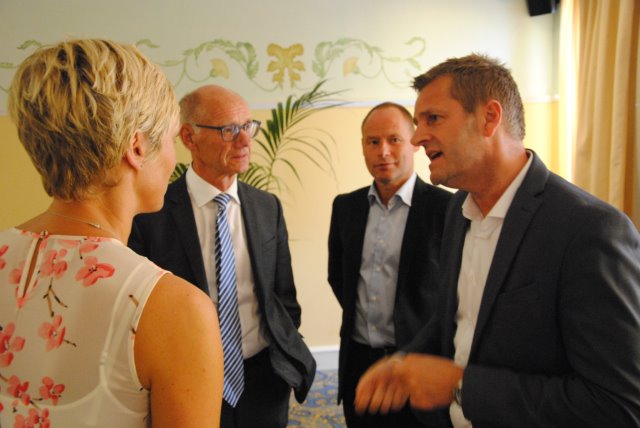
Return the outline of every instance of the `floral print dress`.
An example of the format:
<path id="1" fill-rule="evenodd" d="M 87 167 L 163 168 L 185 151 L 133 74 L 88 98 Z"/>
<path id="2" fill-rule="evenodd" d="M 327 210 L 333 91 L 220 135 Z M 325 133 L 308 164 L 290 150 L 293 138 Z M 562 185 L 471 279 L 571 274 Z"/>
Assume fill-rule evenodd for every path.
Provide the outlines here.
<path id="1" fill-rule="evenodd" d="M 160 277 L 166 272 L 145 258 L 138 255 L 115 239 L 105 238 L 42 234 L 10 229 L 0 233 L 0 427 L 66 427 L 75 426 L 142 427 L 148 424 L 149 395 L 139 382 L 135 366 L 133 348 L 136 328 L 145 303 Z"/>

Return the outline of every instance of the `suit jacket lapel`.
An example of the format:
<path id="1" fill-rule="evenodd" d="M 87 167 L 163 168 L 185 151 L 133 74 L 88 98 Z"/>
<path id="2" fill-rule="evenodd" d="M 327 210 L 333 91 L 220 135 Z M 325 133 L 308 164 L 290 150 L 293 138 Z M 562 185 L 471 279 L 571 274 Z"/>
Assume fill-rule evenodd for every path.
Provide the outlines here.
<path id="1" fill-rule="evenodd" d="M 469 226 L 469 220 L 462 215 L 462 205 L 467 195 L 467 192 L 460 191 L 454 195 L 448 207 L 442 241 L 442 251 L 440 271 L 445 304 L 443 309 L 444 313 L 442 326 L 443 330 L 443 355 L 453 357 L 455 350 L 453 341 L 456 330 L 456 324 L 455 320 L 458 304 L 457 292 L 464 242 L 467 230 Z"/>
<path id="2" fill-rule="evenodd" d="M 180 240 L 185 251 L 195 278 L 197 286 L 205 292 L 209 293 L 204 264 L 191 201 L 187 190 L 186 181 L 186 174 L 183 174 L 175 183 L 168 188 L 167 195 L 167 203 L 171 203 L 169 210 L 178 231 L 176 239 Z"/>
<path id="3" fill-rule="evenodd" d="M 470 355 L 470 362 L 473 357 L 484 329 L 490 316 L 493 306 L 506 279 L 511 266 L 518 252 L 518 248 L 528 229 L 529 225 L 541 203 L 539 195 L 543 190 L 548 176 L 548 171 L 532 151 L 533 162 L 522 184 L 516 193 L 505 218 L 489 272 L 480 307 Z"/>
<path id="4" fill-rule="evenodd" d="M 425 220 L 425 206 L 426 192 L 428 192 L 428 186 L 417 176 L 412 197 L 412 206 L 410 207 L 405 227 L 401 246 L 400 259 L 398 269 L 398 275 L 396 296 L 401 295 L 400 290 L 404 288 L 411 263 L 411 258 L 410 249 L 415 248 L 419 233 L 416 233 L 421 227 Z"/>
<path id="5" fill-rule="evenodd" d="M 354 205 L 347 214 L 347 220 L 344 226 L 348 232 L 348 236 L 345 241 L 346 245 L 345 251 L 349 259 L 347 262 L 349 279 L 345 283 L 357 285 L 358 282 L 363 250 L 364 238 L 370 205 L 368 194 L 368 187 L 362 193 L 362 197 L 358 197 L 355 201 Z M 357 286 L 346 288 L 351 298 L 347 300 L 355 305 L 355 296 L 357 293 Z"/>
<path id="6" fill-rule="evenodd" d="M 263 280 L 260 274 L 262 271 L 263 261 L 260 237 L 262 236 L 259 231 L 262 223 L 260 216 L 257 214 L 262 211 L 260 206 L 256 203 L 254 199 L 248 196 L 249 186 L 238 180 L 238 196 L 240 200 L 242 217 L 245 231 L 247 246 L 251 262 L 253 275 L 257 293 L 261 293 Z"/>

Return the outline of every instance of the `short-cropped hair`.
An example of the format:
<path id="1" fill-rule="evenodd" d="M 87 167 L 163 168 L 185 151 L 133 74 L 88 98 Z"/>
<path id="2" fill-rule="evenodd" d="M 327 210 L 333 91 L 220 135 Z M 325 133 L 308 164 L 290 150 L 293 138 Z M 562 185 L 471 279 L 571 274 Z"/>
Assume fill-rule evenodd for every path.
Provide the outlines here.
<path id="1" fill-rule="evenodd" d="M 365 116 L 361 124 L 361 131 L 363 131 L 366 123 L 369 118 L 374 111 L 387 108 L 395 108 L 400 112 L 407 122 L 410 129 L 414 130 L 414 123 L 412 114 L 403 106 L 397 103 L 393 102 L 383 102 L 373 107 Z"/>
<path id="2" fill-rule="evenodd" d="M 159 67 L 153 64 L 134 46 L 107 40 L 85 39 L 65 41 L 55 45 L 40 48 L 23 61 L 16 72 L 9 91 L 9 113 L 17 128 L 20 140 L 42 178 L 45 190 L 50 196 L 71 202 L 89 198 L 107 187 L 117 184 L 120 178 L 115 168 L 123 158 L 130 142 L 137 131 L 146 135 L 149 141 L 148 154 L 152 157 L 157 155 L 163 138 L 178 118 L 179 110 L 173 87 Z"/>
<path id="3" fill-rule="evenodd" d="M 473 112 L 480 103 L 495 99 L 503 106 L 505 129 L 511 136 L 523 140 L 525 135 L 525 124 L 523 103 L 517 85 L 510 72 L 503 64 L 496 60 L 487 56 L 479 54 L 472 54 L 467 56 L 458 58 L 451 58 L 435 66 L 423 74 L 416 77 L 413 83 L 413 88 L 419 92 L 426 86 L 438 77 L 447 75 L 452 77 L 451 96 L 462 104 L 463 108 L 469 113 Z"/>

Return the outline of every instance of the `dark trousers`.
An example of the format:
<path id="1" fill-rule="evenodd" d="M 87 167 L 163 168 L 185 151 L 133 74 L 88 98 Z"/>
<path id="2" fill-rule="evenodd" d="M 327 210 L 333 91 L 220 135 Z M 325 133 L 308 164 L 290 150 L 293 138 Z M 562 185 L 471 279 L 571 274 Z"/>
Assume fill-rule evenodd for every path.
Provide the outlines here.
<path id="1" fill-rule="evenodd" d="M 288 412 L 291 389 L 283 380 L 274 373 L 267 348 L 256 355 L 244 361 L 245 379 L 244 391 L 236 407 L 232 407 L 222 400 L 221 428 L 285 428 L 288 422 Z"/>
<path id="2" fill-rule="evenodd" d="M 360 415 L 356 414 L 354 409 L 355 391 L 357 385 L 360 378 L 368 368 L 381 358 L 394 353 L 396 349 L 392 347 L 386 348 L 373 348 L 356 342 L 352 340 L 349 344 L 346 368 L 344 371 L 343 392 L 343 397 L 342 401 L 346 424 L 350 428 L 402 428 L 425 427 L 417 419 L 408 405 L 398 412 L 391 412 L 386 415 L 375 414 L 375 415 L 368 414 Z"/>

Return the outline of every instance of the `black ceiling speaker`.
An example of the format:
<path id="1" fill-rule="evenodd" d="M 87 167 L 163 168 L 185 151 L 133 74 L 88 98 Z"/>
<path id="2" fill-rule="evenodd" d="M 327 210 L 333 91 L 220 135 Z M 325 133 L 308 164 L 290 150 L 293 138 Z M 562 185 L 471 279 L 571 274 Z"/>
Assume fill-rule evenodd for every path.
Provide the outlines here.
<path id="1" fill-rule="evenodd" d="M 545 14 L 550 13 L 554 13 L 560 0 L 526 0 L 530 17 L 531 16 L 536 16 Z"/>

